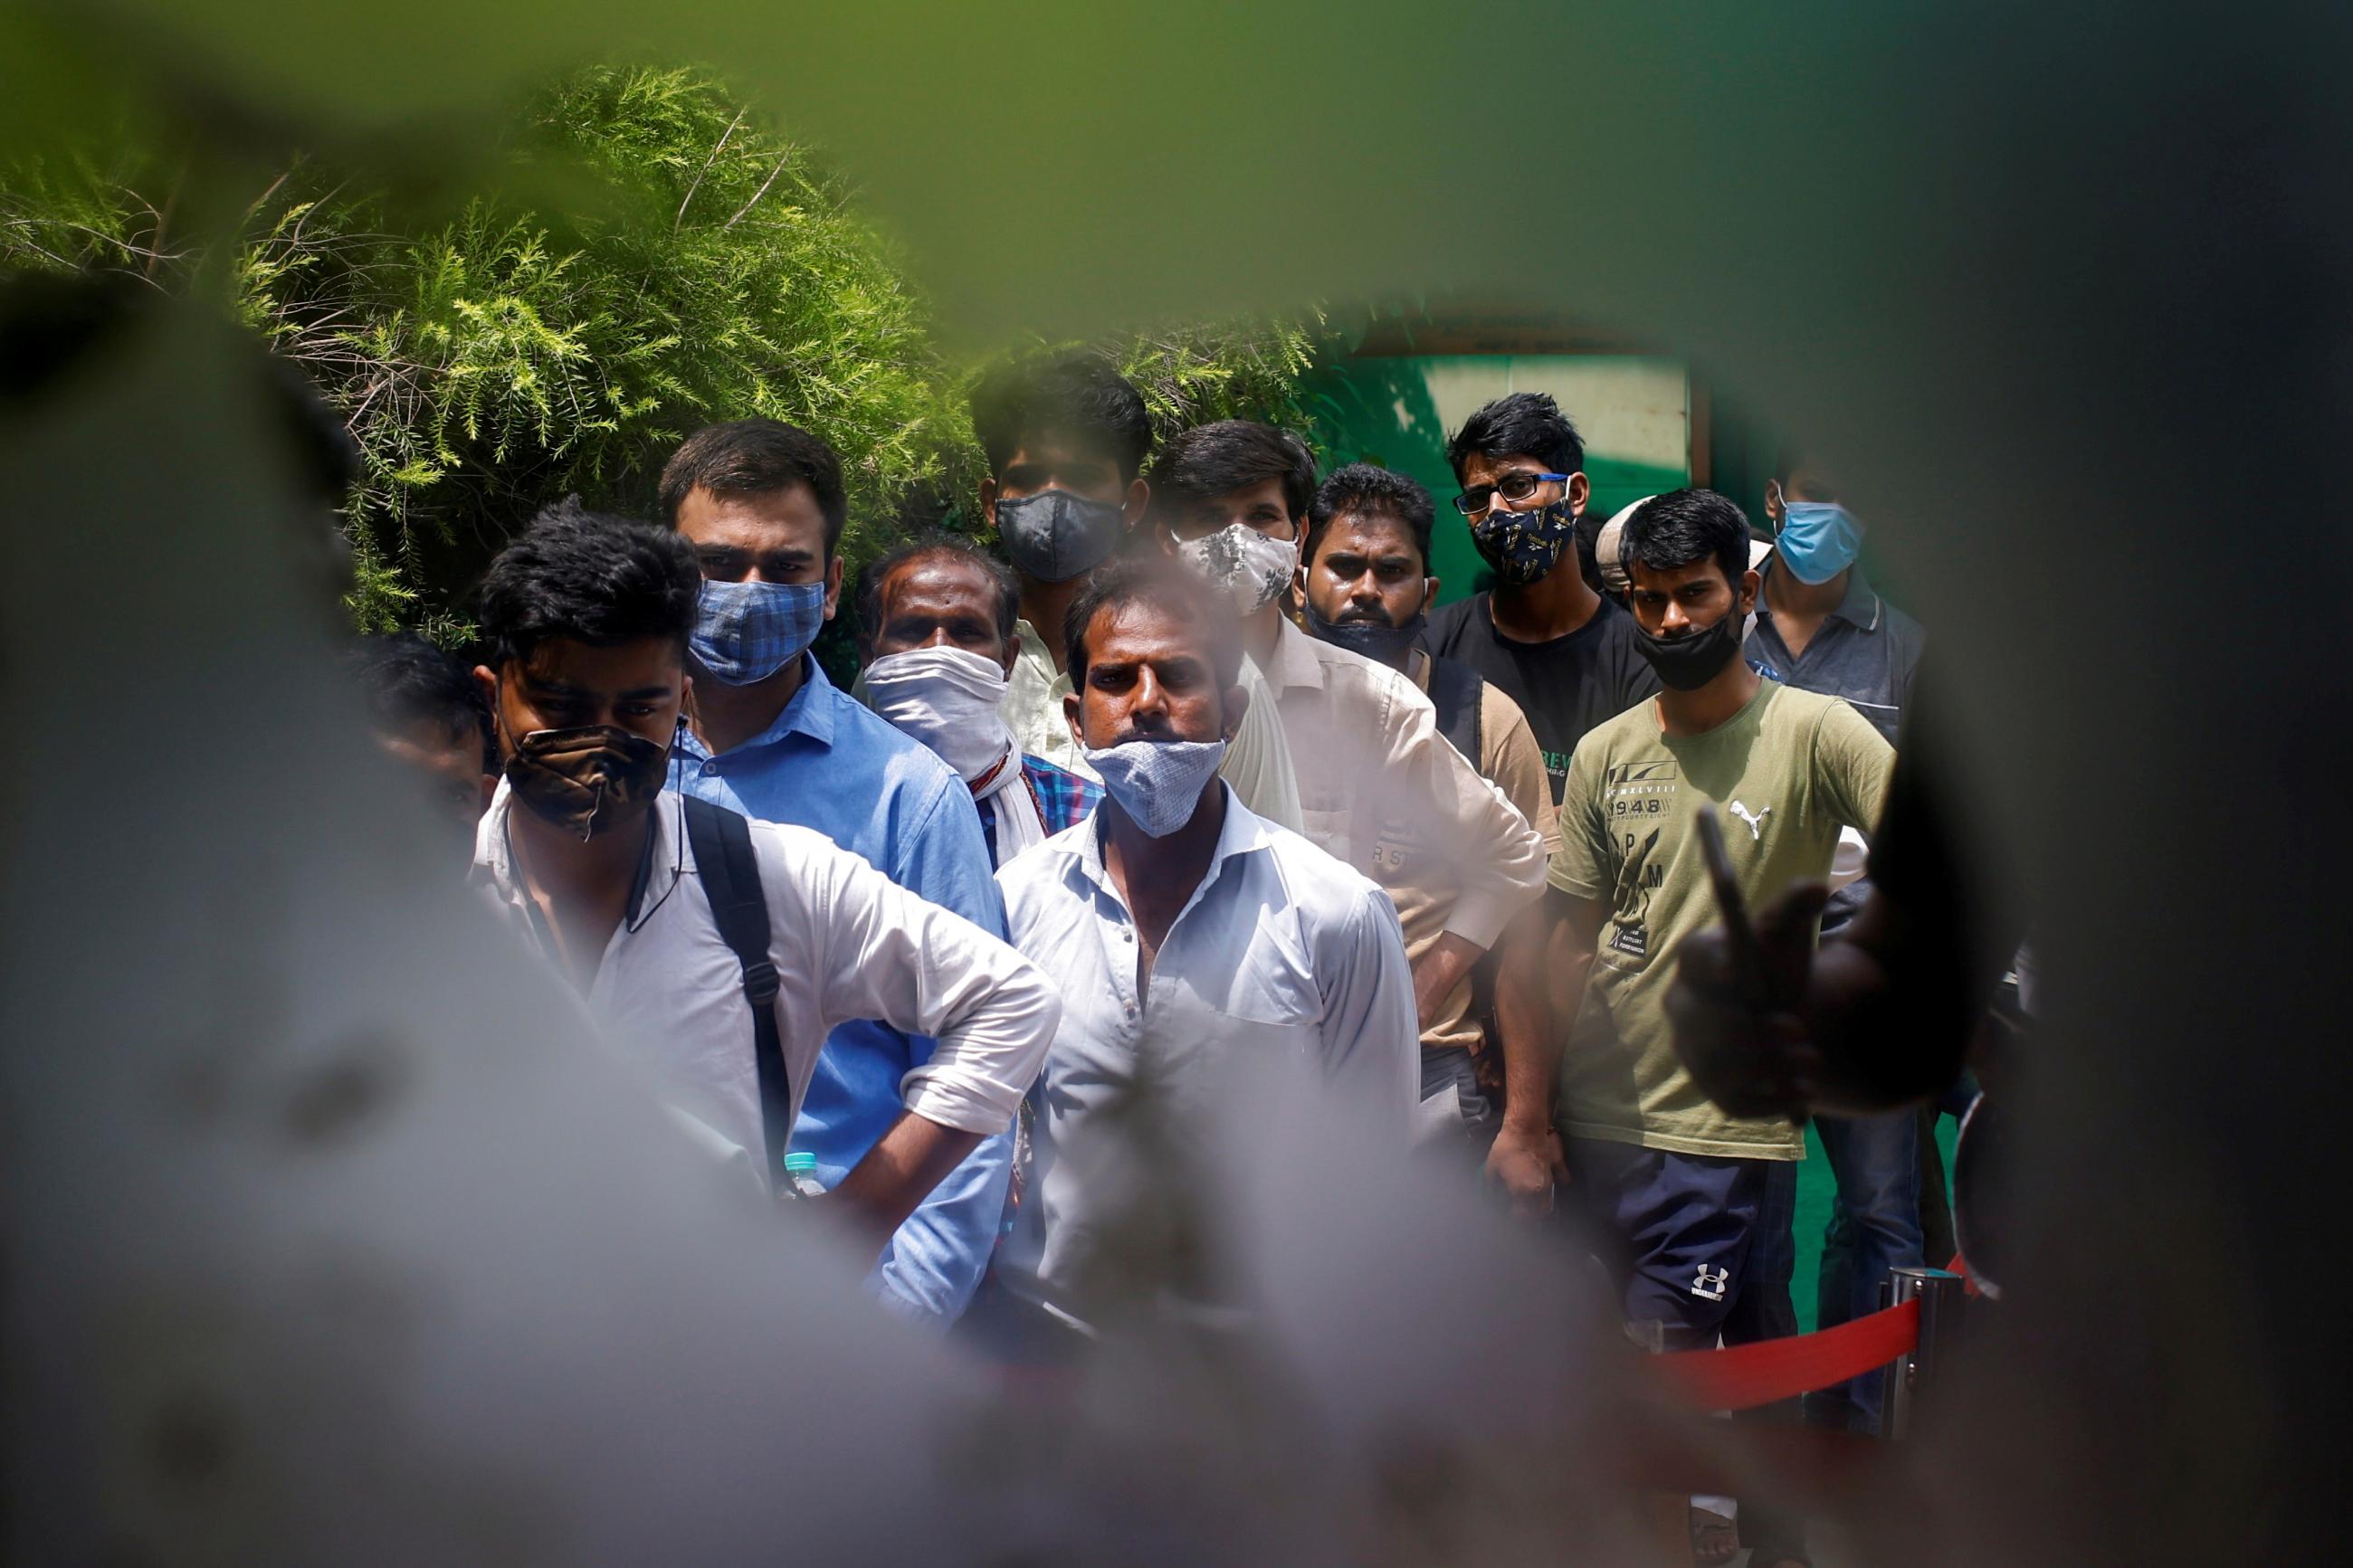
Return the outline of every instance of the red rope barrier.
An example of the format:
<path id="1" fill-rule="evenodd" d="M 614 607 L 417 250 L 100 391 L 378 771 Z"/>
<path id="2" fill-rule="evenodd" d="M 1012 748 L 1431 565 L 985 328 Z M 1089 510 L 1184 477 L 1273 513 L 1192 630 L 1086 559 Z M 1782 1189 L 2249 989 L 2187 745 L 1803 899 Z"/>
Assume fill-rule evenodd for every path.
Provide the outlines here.
<path id="1" fill-rule="evenodd" d="M 1737 1410 L 1761 1405 L 1828 1386 L 1885 1365 L 1917 1346 L 1920 1308 L 1916 1299 L 1823 1331 L 1709 1351 L 1678 1352 L 1647 1358 L 1677 1401 L 1703 1410 Z"/>

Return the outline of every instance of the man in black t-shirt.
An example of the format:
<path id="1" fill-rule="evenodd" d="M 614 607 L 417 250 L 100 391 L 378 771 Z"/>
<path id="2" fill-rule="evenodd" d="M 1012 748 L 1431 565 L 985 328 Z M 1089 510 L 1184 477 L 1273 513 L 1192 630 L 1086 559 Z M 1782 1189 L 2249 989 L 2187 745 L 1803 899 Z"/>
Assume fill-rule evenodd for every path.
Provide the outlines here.
<path id="1" fill-rule="evenodd" d="M 1463 491 L 1454 499 L 1479 552 L 1497 574 L 1498 586 L 1432 612 L 1422 643 L 1430 651 L 1469 666 L 1519 703 L 1542 750 L 1556 805 L 1565 782 L 1570 755 L 1586 731 L 1657 692 L 1658 679 L 1636 650 L 1631 616 L 1594 592 L 1581 572 L 1574 535 L 1589 494 L 1581 438 L 1549 395 L 1516 392 L 1478 410 L 1449 441 L 1448 457 Z"/>

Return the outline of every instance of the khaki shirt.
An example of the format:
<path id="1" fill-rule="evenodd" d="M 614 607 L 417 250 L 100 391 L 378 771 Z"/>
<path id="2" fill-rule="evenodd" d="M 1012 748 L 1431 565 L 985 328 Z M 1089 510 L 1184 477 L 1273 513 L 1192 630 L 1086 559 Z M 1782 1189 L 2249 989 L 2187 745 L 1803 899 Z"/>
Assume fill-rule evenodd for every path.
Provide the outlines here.
<path id="1" fill-rule="evenodd" d="M 1483 949 L 1492 947 L 1511 920 L 1542 893 L 1548 844 L 1525 816 L 1439 733 L 1431 703 L 1408 678 L 1388 667 L 1306 636 L 1284 622 L 1265 671 L 1286 731 L 1298 779 L 1306 837 L 1383 887 L 1398 909 L 1409 955 L 1418 959 L 1449 931 Z M 1469 1016 L 1472 988 L 1466 981 L 1447 1001 L 1423 1039 L 1425 1047 L 1470 1045 L 1478 1034 Z M 1549 795 L 1539 754 L 1535 760 L 1536 794 Z"/>

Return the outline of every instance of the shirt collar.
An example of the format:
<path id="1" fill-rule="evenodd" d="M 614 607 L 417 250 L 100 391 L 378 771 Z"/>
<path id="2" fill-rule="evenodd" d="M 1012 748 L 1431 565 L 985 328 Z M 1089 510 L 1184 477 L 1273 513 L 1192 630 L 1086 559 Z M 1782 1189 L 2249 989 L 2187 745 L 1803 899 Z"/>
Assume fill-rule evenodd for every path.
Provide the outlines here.
<path id="1" fill-rule="evenodd" d="M 1278 616 L 1276 641 L 1270 657 L 1261 668 L 1269 688 L 1279 692 L 1297 686 L 1320 689 L 1324 686 L 1324 662 L 1318 650 L 1324 646 L 1299 632 L 1286 619 Z"/>
<path id="2" fill-rule="evenodd" d="M 1849 568 L 1847 587 L 1840 603 L 1830 613 L 1863 631 L 1872 632 L 1879 629 L 1883 616 L 1883 604 L 1858 563 Z M 1770 620 L 1771 613 L 1760 586 L 1757 614 Z M 1767 557 L 1762 571 L 1767 576 L 1776 568 L 1778 559 L 1777 553 Z"/>
<path id="3" fill-rule="evenodd" d="M 651 807 L 652 830 L 634 889 L 628 920 L 633 924 L 670 893 L 685 870 L 693 869 L 691 848 L 681 830 L 682 797 L 666 789 L 658 795 Z M 478 826 L 476 851 L 470 879 L 509 904 L 522 905 L 526 897 L 512 855 L 510 822 L 515 805 L 510 783 L 502 776 Z"/>
<path id="4" fill-rule="evenodd" d="M 1224 866 L 1230 858 L 1269 847 L 1273 841 L 1267 822 L 1244 806 L 1231 786 L 1220 778 L 1219 784 L 1226 792 L 1226 815 L 1212 858 L 1195 894 L 1195 900 L 1218 879 Z M 1118 902 L 1103 858 L 1103 838 L 1107 829 L 1107 814 L 1100 808 L 1089 817 L 1071 851 L 1076 873 Z"/>
<path id="5" fill-rule="evenodd" d="M 800 656 L 806 662 L 803 684 L 772 722 L 759 733 L 730 749 L 737 752 L 777 744 L 795 732 L 829 749 L 833 742 L 836 721 L 836 704 L 842 700 L 812 654 L 805 653 Z M 681 718 L 673 748 L 693 757 L 707 758 L 712 755 Z"/>
<path id="6" fill-rule="evenodd" d="M 1031 664 L 1036 673 L 1045 685 L 1050 696 L 1058 697 L 1075 689 L 1066 670 L 1057 670 L 1043 638 L 1026 618 L 1017 618 L 1016 627 L 1018 661 Z"/>

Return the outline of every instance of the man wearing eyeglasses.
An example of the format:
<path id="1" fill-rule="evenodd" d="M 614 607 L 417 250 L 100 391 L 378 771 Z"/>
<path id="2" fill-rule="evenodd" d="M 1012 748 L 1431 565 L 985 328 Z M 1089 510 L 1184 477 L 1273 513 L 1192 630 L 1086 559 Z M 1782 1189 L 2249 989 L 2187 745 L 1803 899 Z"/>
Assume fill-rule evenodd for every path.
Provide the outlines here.
<path id="1" fill-rule="evenodd" d="M 1632 618 L 1588 585 L 1580 568 L 1574 535 L 1589 494 L 1580 437 L 1549 395 L 1516 392 L 1481 407 L 1451 439 L 1447 455 L 1463 491 L 1454 499 L 1478 550 L 1495 574 L 1495 586 L 1431 612 L 1422 645 L 1431 652 L 1469 666 L 1519 704 L 1542 751 L 1556 805 L 1560 798 L 1571 753 L 1585 732 L 1656 693 L 1659 680 L 1637 650 Z"/>

